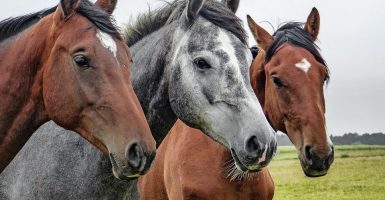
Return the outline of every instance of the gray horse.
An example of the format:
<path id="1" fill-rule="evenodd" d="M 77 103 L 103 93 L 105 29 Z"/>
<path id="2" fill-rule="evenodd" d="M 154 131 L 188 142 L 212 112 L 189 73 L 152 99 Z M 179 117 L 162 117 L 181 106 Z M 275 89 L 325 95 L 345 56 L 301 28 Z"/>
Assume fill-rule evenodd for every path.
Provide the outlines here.
<path id="1" fill-rule="evenodd" d="M 140 16 L 137 22 L 126 29 L 126 40 L 132 51 L 133 57 L 131 72 L 133 85 L 145 113 L 154 137 L 159 144 L 178 118 L 187 124 L 201 130 L 215 140 L 230 149 L 237 167 L 244 172 L 258 170 L 268 164 L 276 147 L 275 133 L 267 121 L 250 85 L 249 72 L 252 56 L 246 44 L 247 39 L 240 20 L 234 14 L 239 2 L 226 0 L 222 3 L 217 1 L 187 0 L 170 2 L 162 8 Z M 73 134 L 60 134 L 66 130 L 56 127 L 53 123 L 49 123 L 36 132 L 12 163 L 0 176 L 0 198 L 6 199 L 126 199 L 137 198 L 136 189 L 136 181 L 126 182 L 113 178 L 108 158 L 100 153 L 81 138 Z M 262 153 L 267 151 L 266 162 L 258 163 Z"/>

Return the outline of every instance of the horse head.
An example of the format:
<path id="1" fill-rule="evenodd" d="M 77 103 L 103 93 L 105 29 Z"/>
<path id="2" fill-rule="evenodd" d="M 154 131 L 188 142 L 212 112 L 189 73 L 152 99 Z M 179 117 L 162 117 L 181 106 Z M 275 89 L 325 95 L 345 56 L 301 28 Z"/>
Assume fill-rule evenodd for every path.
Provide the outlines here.
<path id="1" fill-rule="evenodd" d="M 254 90 L 262 104 L 265 112 L 269 120 L 275 129 L 286 133 L 297 149 L 303 170 L 307 176 L 321 176 L 326 174 L 333 161 L 334 153 L 333 146 L 326 130 L 325 111 L 325 104 L 323 88 L 325 83 L 329 78 L 329 71 L 325 62 L 320 55 L 314 42 L 316 39 L 319 31 L 320 17 L 317 9 L 313 8 L 303 29 L 300 23 L 290 23 L 286 24 L 277 30 L 273 36 L 256 24 L 252 18 L 248 15 L 248 23 L 252 33 L 257 43 L 261 49 L 254 61 L 251 68 L 251 79 Z"/>

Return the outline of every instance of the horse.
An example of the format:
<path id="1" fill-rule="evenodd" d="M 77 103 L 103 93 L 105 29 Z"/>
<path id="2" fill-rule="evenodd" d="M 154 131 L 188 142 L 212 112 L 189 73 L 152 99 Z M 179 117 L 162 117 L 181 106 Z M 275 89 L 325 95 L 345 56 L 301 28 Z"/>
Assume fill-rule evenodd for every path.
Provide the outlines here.
<path id="1" fill-rule="evenodd" d="M 154 137 L 158 144 L 162 141 L 177 119 L 204 132 L 214 139 L 230 148 L 241 169 L 250 171 L 258 170 L 269 162 L 276 147 L 275 132 L 270 126 L 252 89 L 249 78 L 249 67 L 252 61 L 252 56 L 246 43 L 246 35 L 240 21 L 230 9 L 235 9 L 237 1 L 226 1 L 226 4 L 218 1 L 183 0 L 170 2 L 160 9 L 141 15 L 138 20 L 125 30 L 125 39 L 132 52 L 131 78 L 133 87 L 138 97 Z M 35 138 L 32 142 L 7 169 L 0 177 L 0 195 L 5 199 L 27 199 L 48 197 L 58 199 L 87 199 L 108 198 L 115 199 L 134 198 L 136 180 L 126 182 L 115 179 L 108 174 L 112 167 L 103 156 L 73 134 L 68 134 L 62 137 L 48 140 L 57 135 L 58 129 L 51 123 L 35 134 Z M 29 154 L 31 147 L 49 141 L 45 151 L 35 155 Z M 51 146 L 58 146 L 64 149 L 79 149 L 79 154 L 70 154 L 65 151 L 53 151 Z M 78 165 L 85 160 L 94 160 L 95 165 L 86 167 Z M 24 177 L 28 175 L 28 181 L 16 177 Z M 44 159 L 44 171 L 41 164 Z M 261 155 L 265 158 L 262 162 Z M 62 160 L 56 158 L 67 158 Z"/>
<path id="2" fill-rule="evenodd" d="M 260 27 L 249 17 L 248 22 L 253 34 L 261 48 L 266 50 L 266 57 L 265 64 L 261 66 L 258 70 L 254 70 L 250 75 L 259 81 L 251 83 L 263 107 L 269 121 L 276 129 L 286 133 L 298 151 L 298 155 L 304 174 L 309 177 L 316 177 L 326 175 L 334 160 L 334 148 L 326 129 L 325 111 L 325 101 L 323 87 L 329 82 L 330 76 L 330 71 L 326 63 L 318 50 L 318 46 L 315 44 L 320 28 L 320 16 L 317 9 L 313 8 L 306 21 L 302 29 L 301 23 L 288 23 L 278 29 L 272 36 Z M 284 71 L 283 61 L 287 57 L 292 58 L 286 63 L 296 69 L 289 72 Z"/>
<path id="3" fill-rule="evenodd" d="M 105 154 L 109 155 L 113 168 L 114 175 L 118 178 L 124 179 L 142 174 L 148 169 L 154 157 L 156 147 L 144 115 L 130 82 L 129 71 L 131 57 L 128 49 L 117 30 L 110 16 L 104 11 L 87 1 L 75 0 L 61 0 L 58 6 L 35 13 L 14 18 L 9 18 L 0 22 L 0 97 L 2 101 L 0 108 L 0 172 L 2 172 L 24 145 L 38 127 L 50 120 L 55 121 L 60 126 L 78 133 Z"/>
<path id="4" fill-rule="evenodd" d="M 318 52 L 314 42 L 319 31 L 320 18 L 317 9 L 313 8 L 303 29 L 300 23 L 288 23 L 284 25 L 275 32 L 273 37 L 266 31 L 255 23 L 252 18 L 248 16 L 249 27 L 257 43 L 261 49 L 252 49 L 257 54 L 250 68 L 251 84 L 260 101 L 266 114 L 272 123 L 275 130 L 286 131 L 294 144 L 300 144 L 310 147 L 312 157 L 306 156 L 308 162 L 300 161 L 304 164 L 314 163 L 303 167 L 305 174 L 309 176 L 315 176 L 324 175 L 330 167 L 333 157 L 333 151 L 325 130 L 321 131 L 318 127 L 324 127 L 324 108 L 323 85 L 329 78 L 327 66 Z M 272 199 L 274 195 L 274 182 L 267 168 L 253 174 L 245 174 L 237 171 L 232 162 L 231 154 L 223 147 L 213 142 L 200 131 L 189 127 L 179 120 L 157 150 L 157 155 L 150 170 L 146 175 L 139 178 L 138 187 L 143 200 L 152 199 L 167 200 L 198 199 L 223 200 Z M 319 124 L 308 129 L 294 129 L 284 127 L 305 127 L 312 124 Z M 284 124 L 280 124 L 274 119 L 284 120 Z M 297 146 L 300 152 L 303 147 Z M 314 160 L 320 157 L 324 160 Z M 210 165 L 210 171 L 206 167 Z M 290 116 L 294 118 L 285 117 Z"/>

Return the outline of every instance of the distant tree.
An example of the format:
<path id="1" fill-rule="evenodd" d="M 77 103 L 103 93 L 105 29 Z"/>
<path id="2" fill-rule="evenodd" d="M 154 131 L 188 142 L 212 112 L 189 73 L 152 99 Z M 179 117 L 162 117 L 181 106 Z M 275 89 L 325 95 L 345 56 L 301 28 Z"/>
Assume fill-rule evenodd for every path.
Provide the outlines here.
<path id="1" fill-rule="evenodd" d="M 341 136 L 335 136 L 331 135 L 331 139 L 335 145 L 348 145 L 357 144 L 376 145 L 385 145 L 385 134 L 380 132 L 378 133 L 371 133 L 373 134 L 366 133 L 362 135 L 360 135 L 357 133 L 347 133 Z"/>
<path id="2" fill-rule="evenodd" d="M 380 132 L 377 133 L 373 133 L 369 134 L 370 133 L 365 133 L 361 135 L 357 133 L 345 133 L 344 135 L 340 136 L 335 136 L 331 135 L 330 137 L 334 145 L 351 145 L 355 144 L 376 145 L 385 145 L 385 134 Z M 277 136 L 277 142 L 279 146 L 291 146 L 292 144 L 290 140 L 287 136 L 287 135 L 282 133 L 278 133 Z"/>

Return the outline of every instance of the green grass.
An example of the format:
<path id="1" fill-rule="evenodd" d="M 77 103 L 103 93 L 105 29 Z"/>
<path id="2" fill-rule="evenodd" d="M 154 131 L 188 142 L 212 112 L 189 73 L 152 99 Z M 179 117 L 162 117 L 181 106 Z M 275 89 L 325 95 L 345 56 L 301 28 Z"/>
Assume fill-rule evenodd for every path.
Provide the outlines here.
<path id="1" fill-rule="evenodd" d="M 361 200 L 385 200 L 385 146 L 375 146 L 354 145 L 350 146 L 335 146 L 335 159 L 333 165 L 326 176 L 315 178 L 306 177 L 303 173 L 299 162 L 297 158 L 297 153 L 294 147 L 279 147 L 277 155 L 269 166 L 269 168 L 274 180 L 276 188 L 274 198 L 275 200 L 306 199 L 314 199 L 331 200 L 338 199 Z"/>

